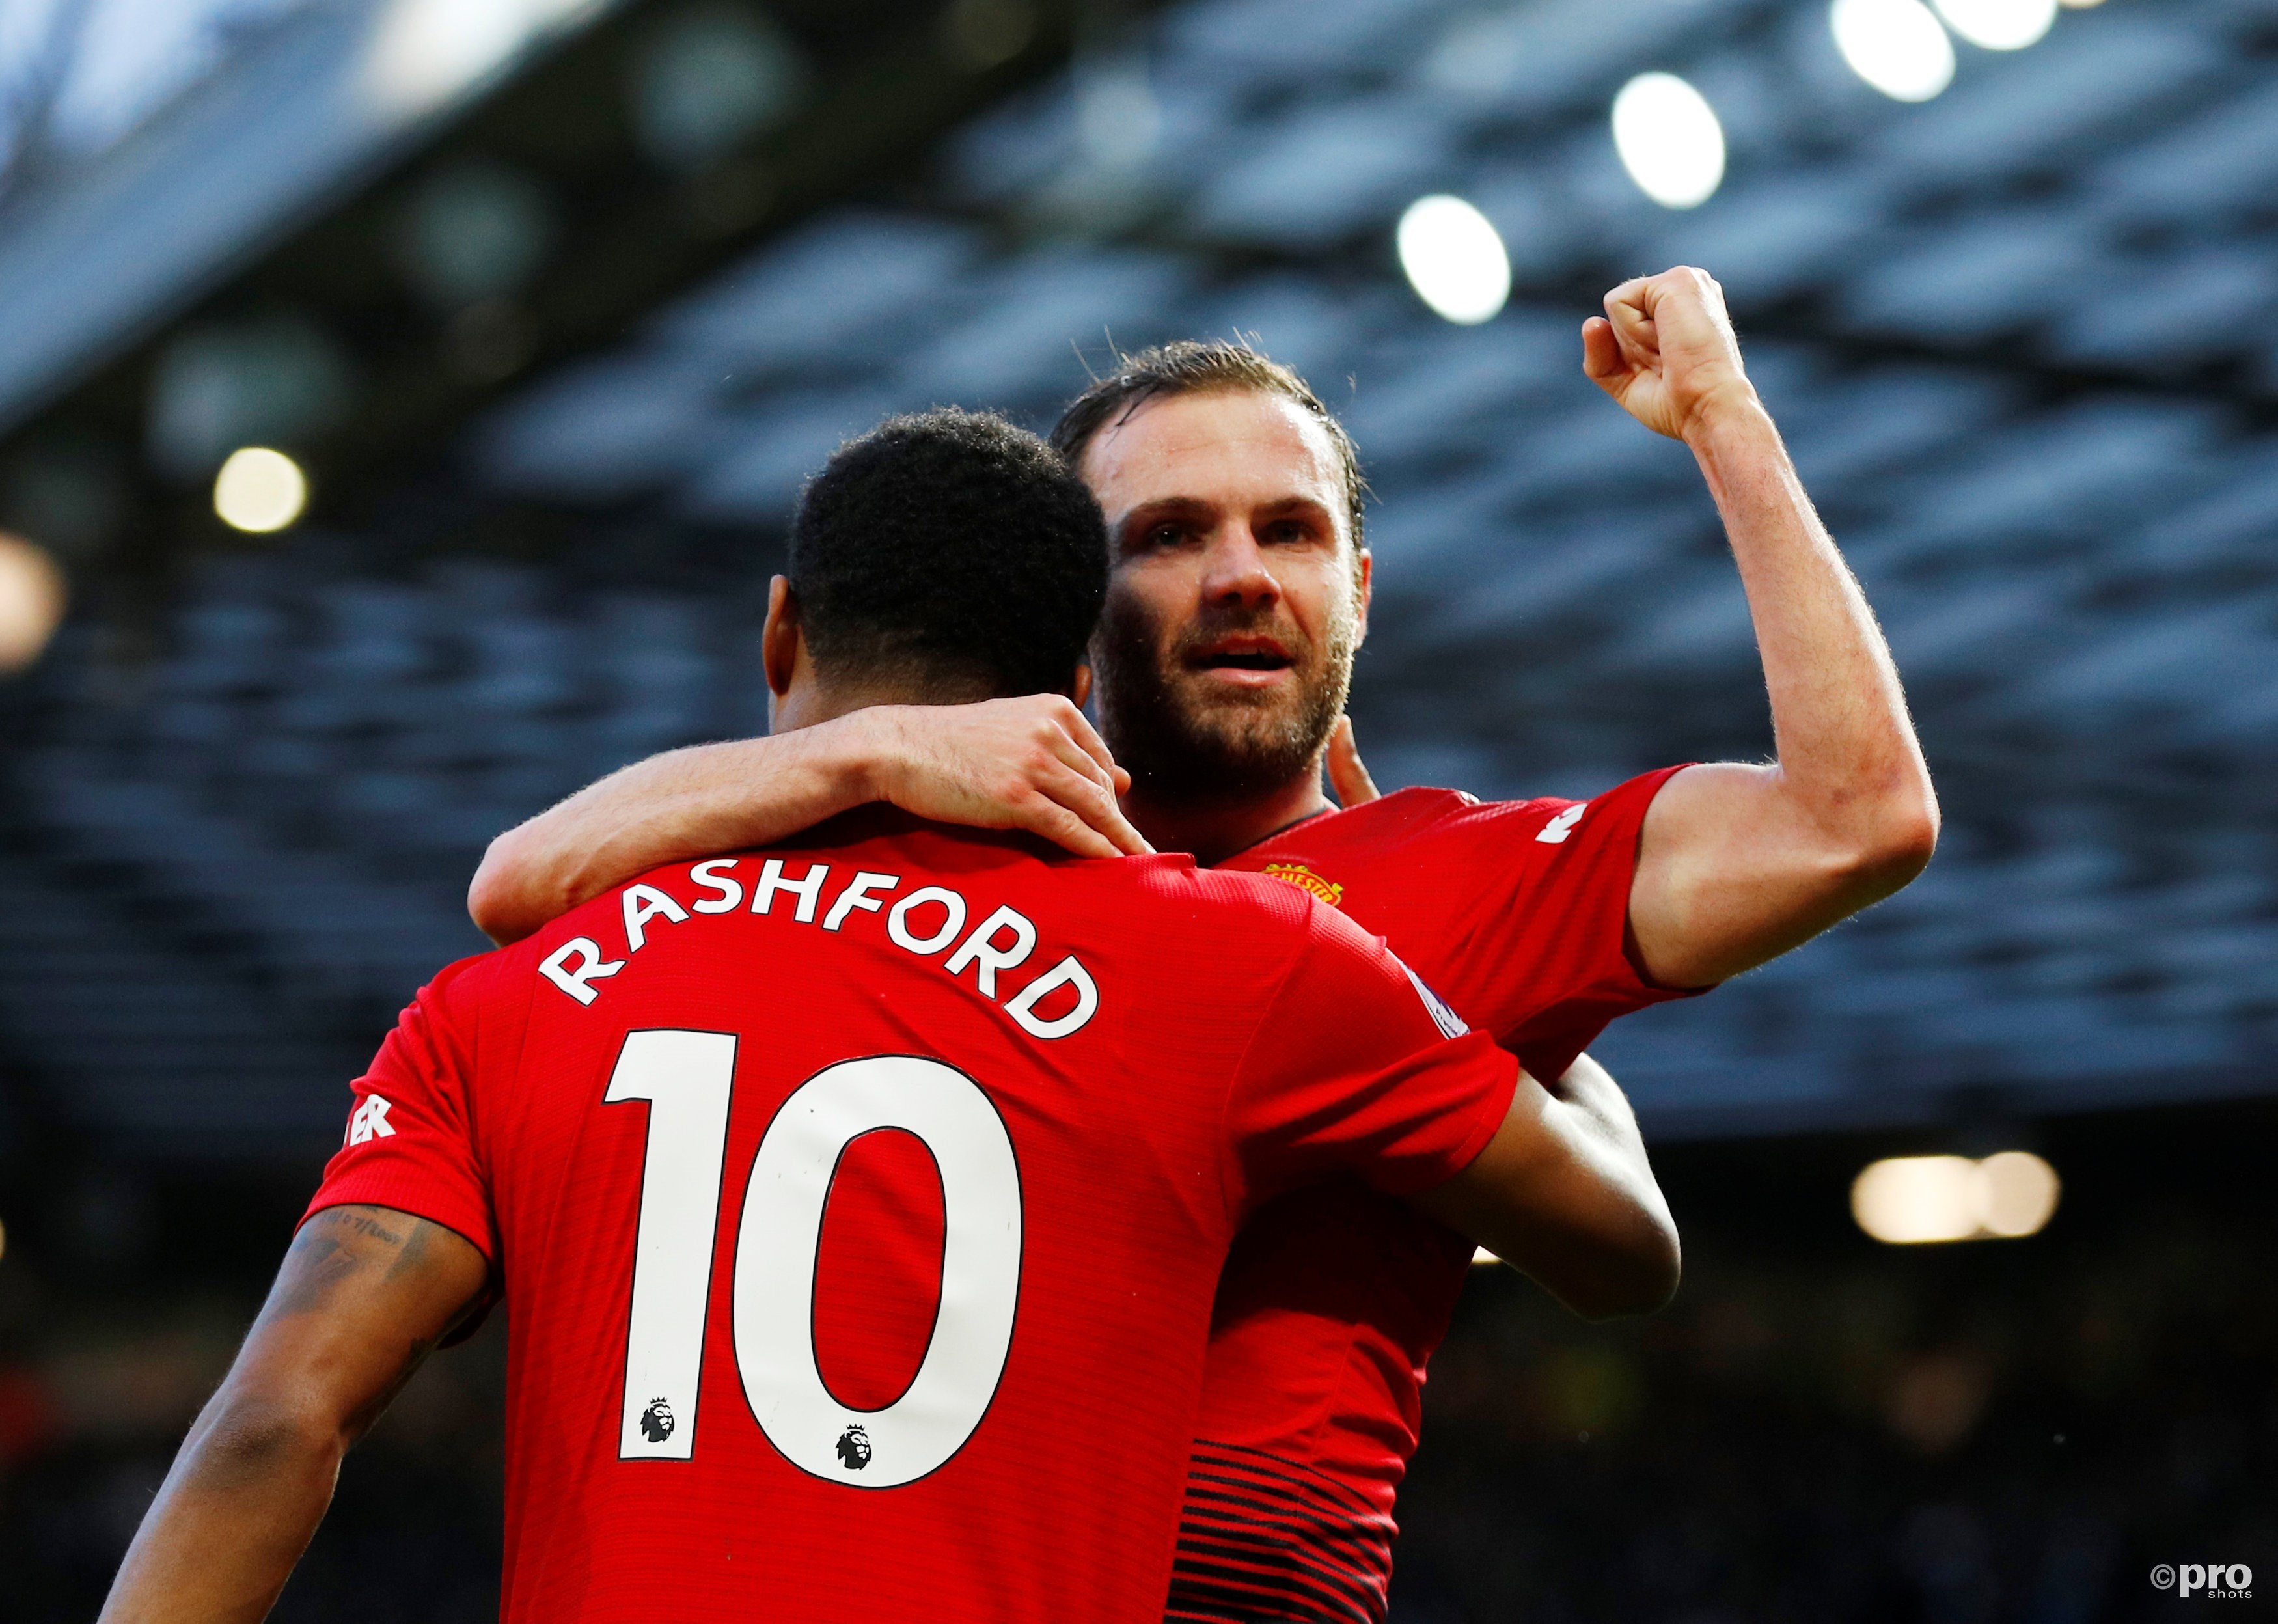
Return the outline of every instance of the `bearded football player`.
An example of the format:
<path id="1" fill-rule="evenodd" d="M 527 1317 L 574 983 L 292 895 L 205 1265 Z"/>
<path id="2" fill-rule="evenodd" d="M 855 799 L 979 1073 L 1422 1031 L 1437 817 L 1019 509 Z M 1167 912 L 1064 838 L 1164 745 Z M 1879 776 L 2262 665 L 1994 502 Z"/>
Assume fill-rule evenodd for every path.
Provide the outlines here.
<path id="1" fill-rule="evenodd" d="M 103 1612 L 111 1624 L 213 1624 L 264 1617 L 325 1507 L 342 1455 L 432 1349 L 501 1297 L 508 1305 L 504 1619 L 838 1620 L 855 1574 L 866 1616 L 990 1624 L 1151 1620 L 1167 1584 L 1216 1283 L 1241 1221 L 1279 1195 L 1340 1172 L 1475 1233 L 1550 1277 L 1642 1307 L 1675 1287 L 1675 1235 L 1648 1174 L 1437 1001 L 1378 939 L 1288 886 L 1170 857 L 1086 862 L 1033 838 L 930 824 L 893 807 L 863 807 L 793 843 L 647 869 L 510 948 L 451 965 L 418 995 L 355 1088 L 355 1111 L 263 1312 L 150 1508 Z M 774 724 L 789 737 L 879 701 L 921 706 L 1052 690 L 1076 701 L 1110 567 L 1098 506 L 1058 453 L 1001 419 L 944 411 L 893 422 L 842 448 L 806 493 L 761 640 Z M 1195 976 L 1229 941 L 1244 953 Z"/>
<path id="2" fill-rule="evenodd" d="M 1159 847 L 1286 880 L 1381 936 L 1468 1022 L 1492 1033 L 1628 1153 L 1642 1154 L 1625 1101 L 1581 1051 L 1616 1016 L 1703 991 L 1790 949 L 1907 884 L 1931 857 L 1938 810 L 1892 658 L 1859 586 L 1819 520 L 1746 370 L 1717 284 L 1684 266 L 1616 287 L 1581 331 L 1584 371 L 1641 425 L 1692 449 L 1719 511 L 1749 604 L 1770 701 L 1777 760 L 1664 767 L 1589 800 L 1484 803 L 1449 789 L 1376 795 L 1340 715 L 1371 601 L 1357 457 L 1343 430 L 1296 375 L 1237 344 L 1181 344 L 1133 357 L 1070 406 L 1054 435 L 1104 505 L 1115 552 L 1114 576 L 1095 648 L 1101 732 L 1064 701 L 857 714 L 800 739 L 762 739 L 681 751 L 623 770 L 494 842 L 470 897 L 478 924 L 508 940 L 653 862 L 781 837 L 863 801 L 880 799 L 950 821 L 1028 829 L 1094 854 Z M 1296 1191 L 1253 1217 L 1235 1243 L 1219 1287 L 1169 1614 L 1180 1620 L 1382 1620 L 1387 1603 L 1396 1488 L 1417 1444 L 1426 1366 L 1449 1324 L 1472 1249 L 1454 1232 L 1349 1179 Z M 1570 1282 L 1555 1289 L 1583 1313 L 1603 1306 Z"/>

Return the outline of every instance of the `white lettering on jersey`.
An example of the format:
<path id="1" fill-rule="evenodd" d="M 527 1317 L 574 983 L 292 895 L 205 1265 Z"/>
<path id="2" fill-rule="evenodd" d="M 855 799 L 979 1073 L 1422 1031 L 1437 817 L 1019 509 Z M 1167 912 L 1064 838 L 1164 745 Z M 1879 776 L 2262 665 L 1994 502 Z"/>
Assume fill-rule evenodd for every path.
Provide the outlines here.
<path id="1" fill-rule="evenodd" d="M 1005 1007 L 1007 1014 L 1033 1036 L 1048 1040 L 1070 1035 L 1087 1024 L 1097 1009 L 1098 995 L 1096 984 L 1085 968 L 1072 954 L 1032 983 Z M 1057 1017 L 1039 1018 L 1034 1012 L 1038 1002 L 1065 985 L 1074 988 L 1076 1002 L 1069 1011 Z"/>
<path id="2" fill-rule="evenodd" d="M 761 877 L 753 890 L 751 912 L 765 915 L 770 914 L 776 892 L 789 892 L 798 899 L 794 916 L 799 923 L 813 923 L 821 887 L 829 873 L 829 864 L 812 863 L 803 876 L 796 881 L 784 879 L 784 866 L 781 859 L 767 859 L 763 864 Z"/>
<path id="3" fill-rule="evenodd" d="M 691 915 L 672 897 L 643 883 L 629 886 L 622 895 L 622 909 L 629 953 L 638 953 L 646 945 L 646 928 L 648 922 L 661 915 L 674 923 L 685 923 Z"/>
<path id="4" fill-rule="evenodd" d="M 898 876 L 861 870 L 854 876 L 837 897 L 823 921 L 823 931 L 838 932 L 852 910 L 877 913 L 884 905 L 871 893 L 877 892 L 891 892 L 899 887 L 901 881 Z"/>
<path id="5" fill-rule="evenodd" d="M 359 1145 L 378 1138 L 394 1137 L 396 1131 L 386 1119 L 392 1104 L 382 1097 L 374 1094 L 367 1096 L 352 1115 L 346 1137 L 346 1144 L 350 1146 Z"/>
<path id="6" fill-rule="evenodd" d="M 977 966 L 976 982 L 980 992 L 991 998 L 997 997 L 997 971 L 1017 968 L 1028 959 L 1036 945 L 1037 929 L 1028 919 L 1008 907 L 1000 907 L 973 932 L 944 965 L 949 975 L 958 976 L 969 965 Z M 992 944 L 998 932 L 1010 931 L 1013 941 L 1002 946 Z"/>
<path id="7" fill-rule="evenodd" d="M 1010 907 L 998 907 L 950 953 L 941 968 L 960 982 L 970 969 L 975 991 L 1001 1006 L 1011 1019 L 1033 1037 L 1049 1040 L 1070 1036 L 1089 1023 L 1099 1007 L 1099 990 L 1087 969 L 1071 954 L 1018 991 L 999 992 L 1000 972 L 1015 971 L 1029 961 L 1041 938 L 1034 922 Z M 822 930 L 843 933 L 860 913 L 884 914 L 884 934 L 897 947 L 922 958 L 941 954 L 965 931 L 971 908 L 963 894 L 943 885 L 924 885 L 887 907 L 881 898 L 900 890 L 901 876 L 861 870 L 851 877 L 820 920 Z M 628 944 L 626 960 L 605 960 L 597 941 L 580 936 L 562 944 L 539 965 L 539 972 L 580 1005 L 592 1006 L 602 990 L 590 984 L 617 975 L 645 947 L 653 920 L 688 923 L 695 915 L 669 893 L 646 883 L 628 886 L 620 897 Z M 829 864 L 814 863 L 797 880 L 784 878 L 782 859 L 767 859 L 752 890 L 748 915 L 770 915 L 776 892 L 791 892 L 798 900 L 791 922 L 814 924 Z M 742 884 L 728 877 L 737 860 L 712 859 L 692 866 L 688 877 L 717 896 L 693 903 L 695 915 L 729 916 L 741 900 Z M 936 907 L 943 915 L 938 928 L 920 935 Z M 1037 1010 L 1048 999 L 1059 1013 L 1044 1016 Z"/>
<path id="8" fill-rule="evenodd" d="M 1539 843 L 1557 844 L 1565 842 L 1585 813 L 1589 803 L 1585 801 L 1569 807 L 1554 816 L 1536 835 L 1535 839 Z"/>
<path id="9" fill-rule="evenodd" d="M 591 981 L 614 976 L 625 968 L 624 961 L 605 961 L 596 942 L 580 936 L 569 940 L 541 962 L 539 969 L 554 984 L 582 1005 L 592 1006 L 600 991 L 587 984 Z"/>
<path id="10" fill-rule="evenodd" d="M 691 877 L 697 885 L 719 893 L 715 899 L 693 903 L 695 911 L 707 914 L 732 912 L 741 905 L 745 892 L 740 881 L 725 873 L 738 867 L 737 859 L 716 859 L 697 863 L 691 870 Z"/>
<path id="11" fill-rule="evenodd" d="M 1444 1037 L 1451 1040 L 1465 1034 L 1471 1030 L 1466 1023 L 1451 1010 L 1412 969 L 1403 961 L 1401 967 L 1408 977 L 1435 1024 Z"/>
<path id="12" fill-rule="evenodd" d="M 966 924 L 967 906 L 962 895 L 943 886 L 925 886 L 897 902 L 888 916 L 888 936 L 897 946 L 921 956 L 929 956 L 946 948 Z M 911 915 L 921 906 L 941 906 L 945 916 L 938 930 L 929 937 L 918 937 L 910 927 Z"/>

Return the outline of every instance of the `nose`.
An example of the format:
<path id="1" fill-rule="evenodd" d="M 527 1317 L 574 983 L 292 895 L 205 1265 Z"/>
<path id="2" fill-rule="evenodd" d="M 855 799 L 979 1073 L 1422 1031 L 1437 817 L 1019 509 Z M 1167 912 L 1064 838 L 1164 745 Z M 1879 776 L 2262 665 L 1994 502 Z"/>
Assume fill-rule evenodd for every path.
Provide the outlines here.
<path id="1" fill-rule="evenodd" d="M 1253 532 L 1246 523 L 1230 520 L 1212 537 L 1201 586 L 1204 602 L 1252 612 L 1273 606 L 1279 599 L 1280 590 Z"/>

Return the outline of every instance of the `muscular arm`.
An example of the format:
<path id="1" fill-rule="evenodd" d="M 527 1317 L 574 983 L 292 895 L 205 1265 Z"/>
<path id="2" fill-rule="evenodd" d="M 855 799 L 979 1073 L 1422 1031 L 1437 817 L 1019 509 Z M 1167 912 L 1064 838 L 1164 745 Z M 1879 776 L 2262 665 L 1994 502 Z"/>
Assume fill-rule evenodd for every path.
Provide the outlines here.
<path id="1" fill-rule="evenodd" d="M 478 927 L 501 946 L 516 941 L 601 892 L 659 865 L 775 843 L 864 803 L 884 800 L 927 818 L 981 827 L 1025 829 L 1086 856 L 1107 857 L 1150 849 L 1123 816 L 1115 797 L 1127 781 L 1079 709 L 1064 696 L 1038 695 L 958 706 L 872 708 L 782 735 L 680 749 L 623 768 L 492 841 L 470 890 L 469 910 Z"/>
<path id="2" fill-rule="evenodd" d="M 1420 1209 L 1479 1242 L 1534 1280 L 1574 1311 L 1590 1319 L 1649 1311 L 1666 1304 L 1678 1285 L 1682 1256 L 1675 1223 L 1652 1173 L 1633 1115 L 1611 1076 L 1586 1054 L 1551 1086 L 1523 1074 L 1504 1124 L 1479 1157 L 1455 1178 L 1412 1199 Z"/>
<path id="3" fill-rule="evenodd" d="M 263 1619 L 271 1608 L 330 1502 L 340 1461 L 435 1345 L 467 1313 L 485 1283 L 487 1264 L 477 1247 L 444 1227 L 378 1206 L 342 1206 L 316 1214 L 296 1235 L 266 1302 L 223 1383 L 198 1417 L 128 1551 L 101 1616 L 105 1624 L 209 1624 Z"/>
<path id="4" fill-rule="evenodd" d="M 1694 453 L 1722 517 L 1749 605 L 1769 693 L 1777 760 L 1770 766 L 1718 763 L 1678 773 L 1658 794 L 1643 824 L 1630 923 L 1647 973 L 1667 986 L 1706 985 L 1763 962 L 1905 885 L 1928 863 L 1938 833 L 1938 808 L 1891 655 L 1862 593 L 1806 495 L 1774 425 L 1746 377 L 1719 287 L 1701 272 L 1685 267 L 1617 287 L 1584 331 L 1586 372 L 1647 426 L 1685 441 Z"/>

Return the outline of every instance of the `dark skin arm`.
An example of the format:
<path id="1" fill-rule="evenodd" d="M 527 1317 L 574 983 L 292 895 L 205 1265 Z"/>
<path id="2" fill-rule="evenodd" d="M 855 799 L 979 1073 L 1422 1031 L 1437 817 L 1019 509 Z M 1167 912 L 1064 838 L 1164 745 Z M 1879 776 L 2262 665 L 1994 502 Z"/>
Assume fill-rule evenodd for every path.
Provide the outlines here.
<path id="1" fill-rule="evenodd" d="M 1523 1073 L 1503 1125 L 1479 1156 L 1454 1179 L 1410 1199 L 1417 1207 L 1480 1244 L 1532 1278 L 1578 1314 L 1594 1319 L 1653 1311 L 1673 1297 L 1681 1274 L 1681 1252 L 1674 1221 L 1650 1168 L 1632 1115 L 1611 1076 L 1586 1055 L 1548 1088 Z"/>
<path id="2" fill-rule="evenodd" d="M 296 1234 L 269 1297 L 224 1382 L 198 1417 L 128 1551 L 100 1618 L 107 1624 L 252 1624 L 268 1614 L 329 1505 L 341 1459 L 442 1338 L 474 1309 L 487 1278 L 488 1264 L 476 1246 L 447 1228 L 379 1206 L 342 1206 L 316 1214 Z"/>

